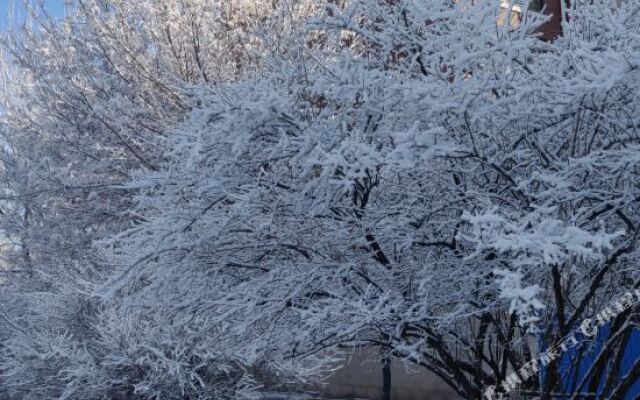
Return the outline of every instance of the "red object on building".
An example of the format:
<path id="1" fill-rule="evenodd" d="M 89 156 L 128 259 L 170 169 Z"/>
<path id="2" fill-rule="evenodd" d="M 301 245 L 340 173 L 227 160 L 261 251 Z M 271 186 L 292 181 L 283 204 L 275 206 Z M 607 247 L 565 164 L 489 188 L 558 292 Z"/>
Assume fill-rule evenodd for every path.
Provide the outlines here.
<path id="1" fill-rule="evenodd" d="M 562 22 L 567 19 L 566 11 L 569 5 L 569 0 L 504 0 L 501 4 L 502 11 L 498 18 L 498 24 L 503 25 L 508 23 L 512 26 L 517 26 L 520 22 L 526 13 L 542 14 L 546 15 L 550 18 L 538 28 L 538 32 L 540 39 L 547 41 L 551 41 L 562 35 Z"/>
<path id="2" fill-rule="evenodd" d="M 564 5 L 568 5 L 568 0 L 542 0 L 543 6 L 543 14 L 550 15 L 550 19 L 540 27 L 541 39 L 550 41 L 562 35 L 562 27 L 563 15 L 566 9 Z M 562 1 L 567 1 L 563 6 Z M 565 19 L 566 15 L 564 15 Z"/>

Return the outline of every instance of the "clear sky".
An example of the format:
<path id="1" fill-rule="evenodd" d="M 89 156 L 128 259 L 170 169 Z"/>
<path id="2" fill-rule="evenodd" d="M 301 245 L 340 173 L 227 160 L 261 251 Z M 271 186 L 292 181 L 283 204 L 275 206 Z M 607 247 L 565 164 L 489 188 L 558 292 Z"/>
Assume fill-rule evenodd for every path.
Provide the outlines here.
<path id="1" fill-rule="evenodd" d="M 25 17 L 24 7 L 22 6 L 23 0 L 0 0 L 0 29 L 6 29 L 11 20 L 18 21 L 23 21 Z M 64 8 L 65 0 L 44 0 L 45 8 L 50 15 L 58 17 L 62 17 L 64 14 Z M 38 4 L 39 0 L 27 0 L 33 4 Z"/>

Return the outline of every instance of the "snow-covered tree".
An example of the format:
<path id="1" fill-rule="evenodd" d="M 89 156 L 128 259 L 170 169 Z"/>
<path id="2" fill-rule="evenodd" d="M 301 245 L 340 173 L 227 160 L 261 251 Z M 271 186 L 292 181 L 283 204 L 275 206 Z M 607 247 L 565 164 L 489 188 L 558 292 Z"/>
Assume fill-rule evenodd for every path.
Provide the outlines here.
<path id="1" fill-rule="evenodd" d="M 232 371 L 230 397 L 258 383 L 316 377 L 335 365 L 337 349 L 374 345 L 388 355 L 433 372 L 465 399 L 480 399 L 492 385 L 512 386 L 508 377 L 536 356 L 536 342 L 552 347 L 626 291 L 640 284 L 637 268 L 639 230 L 640 13 L 633 1 L 616 7 L 604 0 L 571 2 L 563 37 L 548 43 L 536 37 L 544 16 L 529 13 L 516 24 L 500 24 L 504 10 L 497 1 L 403 0 L 298 2 L 192 2 L 115 2 L 82 4 L 76 21 L 61 25 L 51 43 L 34 34 L 26 46 L 12 47 L 17 61 L 38 56 L 27 77 L 35 82 L 12 97 L 38 100 L 42 111 L 26 120 L 19 140 L 24 146 L 11 154 L 45 154 L 48 142 L 72 144 L 109 154 L 100 162 L 84 157 L 54 164 L 51 172 L 86 183 L 95 175 L 107 175 L 108 189 L 82 199 L 75 211 L 100 229 L 71 243 L 80 254 L 96 257 L 99 269 L 57 250 L 43 253 L 65 262 L 45 296 L 30 293 L 13 301 L 39 301 L 23 319 L 25 333 L 5 346 L 2 365 L 12 395 L 56 372 L 33 398 L 57 392 L 72 398 L 91 397 L 110 389 L 114 395 L 166 398 L 225 396 L 211 390 L 224 371 Z M 590 372 L 592 377 L 606 376 L 603 397 L 620 400 L 640 375 L 640 363 L 620 379 L 621 355 L 638 316 L 633 307 L 611 321 L 612 337 Z M 54 302 L 63 316 L 71 303 L 86 325 L 81 331 L 70 330 L 68 317 L 54 326 L 65 334 L 27 340 L 33 328 L 55 324 L 43 315 L 42 304 Z M 521 377 L 521 387 L 549 400 L 553 393 L 574 394 L 563 386 L 557 361 L 547 364 L 543 380 Z M 74 55 L 72 67 L 47 63 L 55 43 L 79 36 L 84 39 L 57 46 Z M 61 211 L 73 184 L 63 192 L 41 194 Z M 52 95 L 67 95 L 92 106 L 67 106 Z M 107 206 L 117 218 L 111 225 L 95 218 Z M 46 354 L 58 362 L 26 369 Z M 50 236 L 51 221 L 41 220 L 38 230 Z M 37 260 L 47 274 L 58 265 Z M 112 173 L 116 160 L 123 160 L 122 175 Z M 49 79 L 58 86 L 44 97 Z M 18 329 L 15 318 L 5 318 L 7 326 Z M 111 101 L 113 93 L 123 93 L 121 101 Z M 15 213 L 25 220 L 24 205 Z"/>
<path id="2" fill-rule="evenodd" d="M 92 244 L 144 218 L 131 208 L 134 192 L 122 186 L 135 172 L 159 170 L 163 162 L 163 145 L 171 128 L 199 103 L 199 86 L 234 81 L 259 67 L 269 46 L 284 49 L 292 17 L 308 11 L 302 3 L 295 10 L 287 3 L 232 1 L 131 2 L 77 1 L 77 9 L 61 22 L 51 19 L 39 8 L 32 8 L 29 24 L 4 36 L 2 111 L 3 126 L 1 230 L 11 245 L 4 248 L 11 271 L 9 280 L 2 275 L 1 347 L 2 398 L 131 398 L 135 394 L 140 397 L 191 395 L 195 389 L 205 399 L 247 393 L 264 378 L 267 369 L 257 363 L 251 364 L 208 344 L 214 337 L 194 337 L 187 325 L 177 328 L 153 319 L 147 310 L 102 304 L 93 299 L 95 289 L 122 260 L 104 258 Z M 141 336 L 126 336 L 132 331 Z"/>

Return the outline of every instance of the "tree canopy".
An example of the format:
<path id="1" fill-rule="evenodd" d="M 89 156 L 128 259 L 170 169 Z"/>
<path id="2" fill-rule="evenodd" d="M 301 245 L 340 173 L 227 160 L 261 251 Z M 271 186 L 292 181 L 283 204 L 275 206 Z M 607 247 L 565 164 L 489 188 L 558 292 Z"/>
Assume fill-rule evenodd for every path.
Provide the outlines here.
<path id="1" fill-rule="evenodd" d="M 0 291 L 0 393 L 10 399 L 113 399 L 252 398 L 262 389 L 324 378 L 347 348 L 369 346 L 433 373 L 465 399 L 480 399 L 488 386 L 499 385 L 534 357 L 540 342 L 551 348 L 626 291 L 639 288 L 638 243 L 640 228 L 640 4 L 572 0 L 562 36 L 551 42 L 538 39 L 544 14 L 527 13 L 515 24 L 500 24 L 500 1 L 402 0 L 155 1 L 83 0 L 64 21 L 54 21 L 33 9 L 37 27 L 11 32 L 4 36 L 2 191 L 0 227 L 10 245 L 5 252 L 7 269 Z M 604 379 L 603 399 L 622 399 L 640 375 L 640 362 L 620 377 L 621 354 L 639 318 L 635 306 L 609 320 L 611 336 L 588 373 Z M 592 388 L 564 388 L 559 363 L 551 360 L 542 379 L 522 379 L 521 389 L 547 399 Z M 587 341 L 577 346 L 576 363 L 590 351 Z"/>

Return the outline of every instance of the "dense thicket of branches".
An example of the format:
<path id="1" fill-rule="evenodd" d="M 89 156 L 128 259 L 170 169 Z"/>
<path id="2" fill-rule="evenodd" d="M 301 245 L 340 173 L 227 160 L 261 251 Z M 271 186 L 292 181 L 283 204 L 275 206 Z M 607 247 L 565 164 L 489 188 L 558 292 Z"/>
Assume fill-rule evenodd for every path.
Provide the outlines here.
<path id="1" fill-rule="evenodd" d="M 628 2 L 615 7 L 606 0 L 572 1 L 563 36 L 550 44 L 535 37 L 543 17 L 529 14 L 518 26 L 498 26 L 498 2 L 434 0 L 352 1 L 84 0 L 64 22 L 50 21 L 35 10 L 36 27 L 5 35 L 1 226 L 9 243 L 0 295 L 0 392 L 3 397 L 21 399 L 68 398 L 251 398 L 259 389 L 321 377 L 335 362 L 339 347 L 378 346 L 386 354 L 433 372 L 465 399 L 480 399 L 486 386 L 499 384 L 536 354 L 536 343 L 555 344 L 625 291 L 639 286 L 638 243 L 640 220 L 640 3 Z M 639 317 L 634 307 L 612 321 L 612 335 L 580 391 L 595 392 L 597 381 L 606 380 L 601 398 L 621 399 L 640 376 L 640 363 L 620 377 L 621 354 Z M 543 380 L 529 379 L 520 386 L 548 400 L 553 393 L 575 394 L 562 385 L 561 370 L 551 362 Z M 586 343 L 578 346 L 578 359 L 590 349 Z"/>

